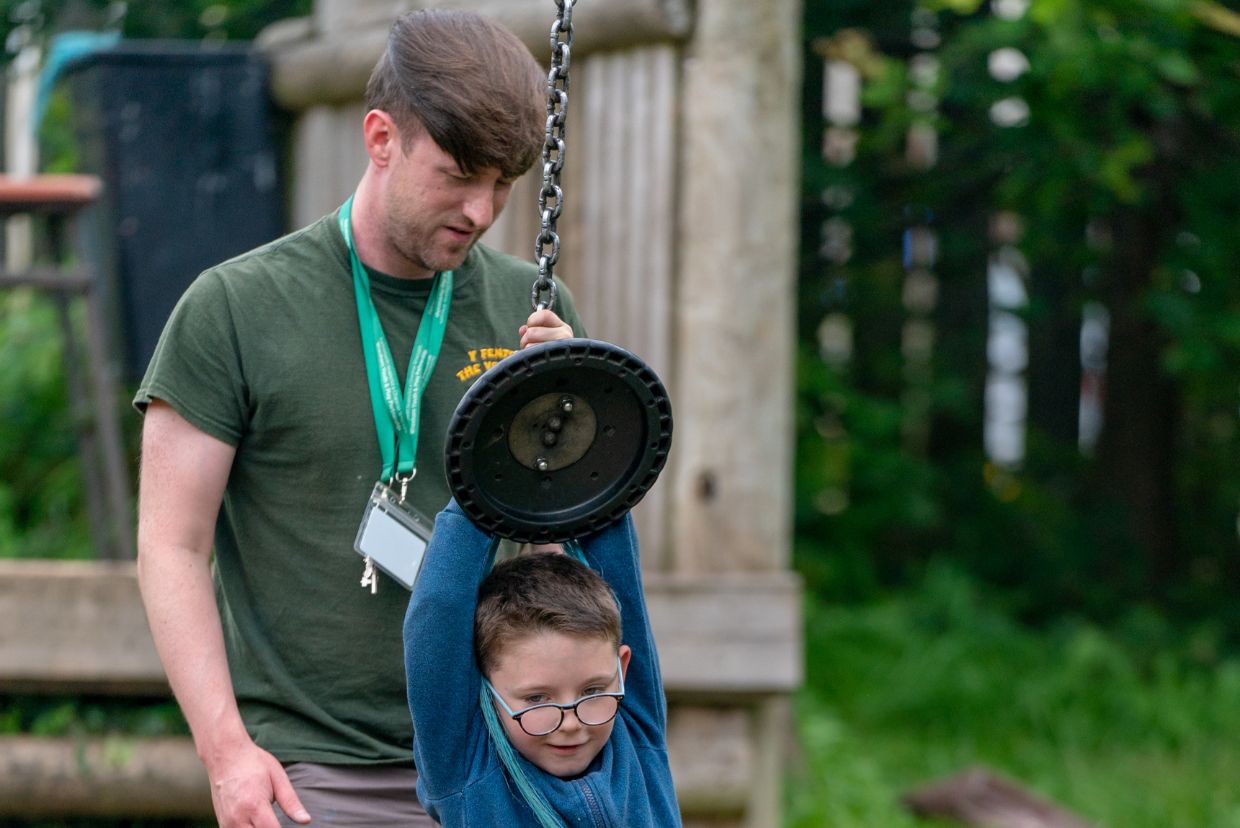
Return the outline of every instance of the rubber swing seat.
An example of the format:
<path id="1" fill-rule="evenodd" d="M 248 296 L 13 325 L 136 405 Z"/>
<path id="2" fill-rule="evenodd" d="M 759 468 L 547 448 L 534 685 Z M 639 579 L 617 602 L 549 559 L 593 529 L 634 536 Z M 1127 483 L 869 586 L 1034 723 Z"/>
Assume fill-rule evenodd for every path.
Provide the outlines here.
<path id="1" fill-rule="evenodd" d="M 672 416 L 670 400 L 660 379 L 642 360 L 621 347 L 599 340 L 579 338 L 537 344 L 511 354 L 484 373 L 461 399 L 449 424 L 444 462 L 450 489 L 464 512 L 484 531 L 522 543 L 556 543 L 590 534 L 615 521 L 642 499 L 665 466 L 671 444 Z"/>

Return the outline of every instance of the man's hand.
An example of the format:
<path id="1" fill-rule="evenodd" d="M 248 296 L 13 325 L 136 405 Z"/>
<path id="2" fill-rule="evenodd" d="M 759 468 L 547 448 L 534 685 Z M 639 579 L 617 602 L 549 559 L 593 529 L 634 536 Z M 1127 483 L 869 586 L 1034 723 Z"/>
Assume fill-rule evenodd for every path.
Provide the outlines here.
<path id="1" fill-rule="evenodd" d="M 227 758 L 211 764 L 208 768 L 214 810 L 220 828 L 280 828 L 272 805 L 273 801 L 294 821 L 301 824 L 309 823 L 311 818 L 302 805 L 282 766 L 270 753 L 251 742 L 229 753 Z"/>
<path id="2" fill-rule="evenodd" d="M 519 329 L 520 341 L 520 347 L 524 348 L 536 343 L 573 338 L 572 328 L 564 322 L 553 312 L 547 309 L 536 310 Z"/>

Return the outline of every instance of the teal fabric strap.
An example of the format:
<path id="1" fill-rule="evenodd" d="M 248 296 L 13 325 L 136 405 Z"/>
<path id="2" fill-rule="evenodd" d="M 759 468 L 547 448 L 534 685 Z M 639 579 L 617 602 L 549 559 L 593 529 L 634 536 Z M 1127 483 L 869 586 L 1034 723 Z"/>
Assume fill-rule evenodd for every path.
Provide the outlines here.
<path id="1" fill-rule="evenodd" d="M 499 720 L 489 689 L 489 681 L 483 676 L 480 687 L 479 702 L 486 728 L 500 760 L 520 795 L 532 811 L 541 828 L 566 828 L 564 823 L 543 795 L 531 781 L 525 771 Z M 576 538 L 561 543 L 564 553 L 576 559 L 585 566 L 589 566 L 583 548 Z M 494 564 L 498 538 L 493 538 L 490 548 L 487 568 L 488 572 Z"/>
<path id="2" fill-rule="evenodd" d="M 577 560 L 588 567 L 589 564 L 585 556 L 583 548 L 577 539 L 570 539 L 561 544 L 564 553 Z"/>
<path id="3" fill-rule="evenodd" d="M 356 252 L 351 229 L 351 208 L 353 200 L 351 195 L 340 208 L 338 220 L 350 257 L 361 337 L 374 419 L 383 464 L 380 480 L 390 480 L 398 473 L 410 479 L 415 472 L 421 398 L 437 361 L 446 327 L 453 286 L 453 271 L 437 272 L 418 330 L 409 363 L 405 385 L 402 391 L 389 345 L 371 297 L 369 277 Z"/>

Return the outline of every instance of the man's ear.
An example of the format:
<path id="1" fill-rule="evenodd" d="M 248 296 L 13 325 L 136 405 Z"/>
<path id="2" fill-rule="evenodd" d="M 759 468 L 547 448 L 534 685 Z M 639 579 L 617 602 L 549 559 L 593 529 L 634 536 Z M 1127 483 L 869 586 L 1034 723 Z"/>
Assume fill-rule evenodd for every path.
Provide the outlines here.
<path id="1" fill-rule="evenodd" d="M 380 167 L 386 166 L 390 163 L 393 153 L 400 151 L 400 137 L 399 132 L 391 116 L 383 110 L 373 109 L 366 113 L 363 122 L 364 145 L 371 162 Z"/>
<path id="2" fill-rule="evenodd" d="M 622 674 L 627 677 L 627 669 L 631 658 L 632 652 L 631 648 L 627 645 L 621 645 L 618 650 Z"/>

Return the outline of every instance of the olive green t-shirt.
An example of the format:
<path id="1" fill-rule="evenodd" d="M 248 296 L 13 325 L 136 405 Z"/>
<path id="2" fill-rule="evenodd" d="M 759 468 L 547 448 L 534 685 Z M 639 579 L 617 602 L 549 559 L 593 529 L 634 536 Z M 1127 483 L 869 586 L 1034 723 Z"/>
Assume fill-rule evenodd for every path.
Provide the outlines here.
<path id="1" fill-rule="evenodd" d="M 382 574 L 377 595 L 359 585 L 364 562 L 352 547 L 363 511 L 382 466 L 367 383 L 348 253 L 333 213 L 302 230 L 203 272 L 191 285 L 171 315 L 134 401 L 141 411 L 151 399 L 163 399 L 195 427 L 237 448 L 215 532 L 214 580 L 235 694 L 246 726 L 257 743 L 283 761 L 360 764 L 412 761 L 412 728 L 407 707 L 401 632 L 409 592 Z M 530 313 L 529 292 L 537 274 L 534 265 L 478 244 L 455 274 L 447 331 L 421 409 L 416 475 L 409 494 L 422 512 L 433 517 L 450 499 L 442 459 L 448 422 L 462 394 L 488 366 L 519 347 L 518 329 Z M 400 280 L 371 272 L 372 297 L 402 379 L 432 280 Z M 557 311 L 579 336 L 585 334 L 567 291 L 561 290 Z"/>

